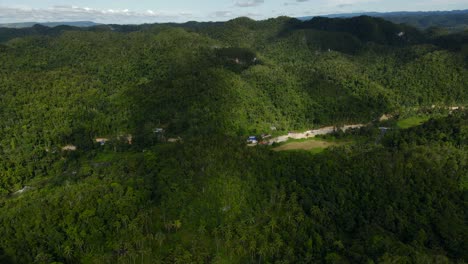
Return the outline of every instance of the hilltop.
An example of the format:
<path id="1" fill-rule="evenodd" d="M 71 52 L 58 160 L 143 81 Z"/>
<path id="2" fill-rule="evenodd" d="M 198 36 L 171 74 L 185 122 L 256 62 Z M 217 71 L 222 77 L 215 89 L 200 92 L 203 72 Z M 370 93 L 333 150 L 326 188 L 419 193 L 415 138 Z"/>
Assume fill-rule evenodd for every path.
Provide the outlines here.
<path id="1" fill-rule="evenodd" d="M 73 21 L 71 22 L 30 22 L 10 23 L 0 23 L 0 28 L 27 28 L 32 27 L 35 25 L 40 25 L 48 27 L 64 26 L 83 27 L 90 27 L 100 25 L 99 23 L 95 23 L 90 21 Z"/>
<path id="2" fill-rule="evenodd" d="M 360 16 L 369 16 L 382 18 L 391 22 L 398 24 L 407 24 L 422 29 L 427 29 L 433 27 L 438 27 L 447 29 L 453 31 L 462 31 L 468 29 L 468 10 L 454 10 L 452 11 L 433 11 L 421 12 L 423 11 L 415 12 L 387 12 L 383 13 L 375 12 L 350 13 L 336 14 L 324 15 L 324 17 L 335 18 L 348 18 Z M 300 17 L 301 20 L 309 20 L 313 18 L 311 15 L 306 17 Z"/>

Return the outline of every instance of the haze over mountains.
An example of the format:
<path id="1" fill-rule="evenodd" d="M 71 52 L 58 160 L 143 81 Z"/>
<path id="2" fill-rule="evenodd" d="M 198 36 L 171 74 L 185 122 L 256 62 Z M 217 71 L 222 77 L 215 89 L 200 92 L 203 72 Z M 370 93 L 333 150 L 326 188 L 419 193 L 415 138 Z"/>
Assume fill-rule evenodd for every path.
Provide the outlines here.
<path id="1" fill-rule="evenodd" d="M 0 24 L 0 27 L 11 28 L 24 28 L 31 27 L 37 24 L 44 26 L 51 27 L 62 26 L 60 25 L 79 27 L 89 27 L 98 25 L 100 24 L 89 21 L 76 21 L 72 22 L 30 22 L 12 23 L 8 23 Z"/>
<path id="2" fill-rule="evenodd" d="M 422 29 L 426 29 L 430 27 L 440 27 L 449 28 L 457 30 L 462 30 L 468 28 L 468 10 L 455 10 L 451 11 L 442 11 L 398 12 L 386 12 L 382 13 L 378 12 L 367 12 L 347 13 L 323 15 L 319 16 L 334 18 L 347 18 L 365 15 L 375 17 L 380 17 L 395 23 L 405 23 Z M 100 24 L 89 21 L 73 21 L 71 22 L 33 22 L 11 23 L 6 23 L 0 24 L 0 27 L 11 28 L 24 28 L 31 27 L 36 24 L 38 24 L 49 27 L 53 27 L 62 25 L 80 27 L 88 27 L 95 26 Z M 306 16 L 304 17 L 299 17 L 300 20 L 309 20 L 316 16 Z"/>
<path id="3" fill-rule="evenodd" d="M 405 11 L 383 12 L 364 12 L 342 13 L 323 15 L 320 16 L 326 17 L 335 18 L 339 17 L 346 18 L 365 15 L 369 16 L 380 17 L 423 17 L 421 16 L 431 17 L 451 15 L 459 15 L 468 13 L 468 9 L 464 10 L 440 11 Z M 308 20 L 316 16 L 305 16 L 299 18 L 302 20 Z"/>
<path id="4" fill-rule="evenodd" d="M 363 15 L 375 17 L 380 17 L 397 24 L 403 23 L 414 26 L 421 29 L 426 29 L 432 27 L 441 27 L 459 31 L 468 29 L 468 10 L 454 10 L 452 11 L 443 11 L 421 12 L 386 12 L 388 13 L 370 12 L 354 13 L 325 15 L 325 17 L 336 18 L 342 18 L 359 16 Z M 312 15 L 307 17 L 301 17 L 300 20 L 308 20 L 314 17 Z"/>

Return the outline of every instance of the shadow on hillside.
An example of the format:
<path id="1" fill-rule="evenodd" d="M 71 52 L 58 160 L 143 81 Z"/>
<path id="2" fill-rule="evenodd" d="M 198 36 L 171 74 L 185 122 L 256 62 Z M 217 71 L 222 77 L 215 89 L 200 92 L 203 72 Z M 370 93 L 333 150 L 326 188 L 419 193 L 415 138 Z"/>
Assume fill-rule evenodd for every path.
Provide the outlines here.
<path id="1" fill-rule="evenodd" d="M 366 43 L 373 43 L 378 45 L 399 47 L 417 44 L 426 42 L 427 38 L 424 33 L 413 27 L 401 24 L 395 24 L 380 18 L 365 16 L 349 18 L 338 18 L 316 17 L 306 21 L 301 21 L 297 19 L 291 19 L 285 23 L 283 28 L 280 32 L 277 37 L 284 38 L 289 36 L 295 32 L 300 31 L 304 33 L 308 46 L 312 49 L 320 51 L 337 51 L 349 54 L 356 54 L 366 47 Z"/>
<path id="2" fill-rule="evenodd" d="M 224 134 L 229 130 L 231 118 L 230 109 L 234 107 L 232 98 L 236 98 L 232 89 L 232 77 L 234 73 L 226 69 L 211 68 L 212 54 L 195 54 L 184 63 L 169 66 L 166 72 L 162 75 L 158 76 L 146 83 L 129 88 L 124 94 L 131 112 L 130 125 L 135 145 L 142 146 L 165 140 L 189 137 L 206 137 L 217 134 Z"/>

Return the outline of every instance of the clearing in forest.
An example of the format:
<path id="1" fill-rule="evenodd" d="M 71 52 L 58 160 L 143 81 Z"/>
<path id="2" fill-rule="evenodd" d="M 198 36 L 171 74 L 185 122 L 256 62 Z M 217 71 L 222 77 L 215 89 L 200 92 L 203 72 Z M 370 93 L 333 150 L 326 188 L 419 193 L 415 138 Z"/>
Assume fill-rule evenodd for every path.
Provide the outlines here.
<path id="1" fill-rule="evenodd" d="M 425 122 L 429 120 L 431 118 L 428 116 L 414 116 L 401 120 L 400 119 L 397 123 L 397 126 L 402 129 L 404 129 L 420 125 Z"/>
<path id="2" fill-rule="evenodd" d="M 321 140 L 313 139 L 308 139 L 310 140 L 300 141 L 296 141 L 288 143 L 286 143 L 277 147 L 273 148 L 274 151 L 278 151 L 297 150 L 306 150 L 311 151 L 315 153 L 318 153 L 331 146 L 336 145 L 338 145 L 335 143 Z"/>

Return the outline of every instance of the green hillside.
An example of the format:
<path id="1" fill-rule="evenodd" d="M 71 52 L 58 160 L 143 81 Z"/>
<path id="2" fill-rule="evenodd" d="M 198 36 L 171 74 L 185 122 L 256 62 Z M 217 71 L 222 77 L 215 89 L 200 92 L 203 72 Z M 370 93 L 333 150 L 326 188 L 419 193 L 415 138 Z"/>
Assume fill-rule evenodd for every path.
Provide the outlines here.
<path id="1" fill-rule="evenodd" d="M 102 25 L 89 28 L 58 27 L 52 28 L 0 29 L 0 263 L 302 263 L 462 263 L 467 261 L 465 204 L 468 164 L 467 139 L 468 71 L 468 60 L 464 32 L 442 36 L 375 18 L 363 16 L 349 19 L 319 18 L 304 22 L 285 17 L 261 21 L 239 18 L 223 23 L 158 24 L 135 26 Z M 274 152 L 269 146 L 245 147 L 247 136 L 266 134 L 278 135 L 325 126 L 357 123 L 370 124 L 366 128 L 336 137 L 352 137 L 354 144 L 338 145 L 315 155 L 306 151 Z M 403 117 L 420 111 L 436 117 L 419 126 L 401 130 L 391 121 L 381 124 L 376 121 L 384 114 Z M 390 132 L 382 135 L 377 126 L 390 125 Z M 458 112 L 448 109 L 458 105 Z"/>
<path id="2" fill-rule="evenodd" d="M 376 12 L 352 13 L 331 14 L 325 16 L 332 18 L 347 18 L 356 17 L 364 15 L 369 16 L 382 18 L 396 24 L 406 24 L 417 28 L 423 30 L 434 28 L 443 29 L 452 32 L 463 31 L 468 29 L 468 10 L 439 11 L 420 11 L 413 12 L 409 11 L 399 12 L 386 12 L 382 13 Z M 314 17 L 310 16 L 308 17 L 300 17 L 301 20 L 309 20 Z"/>

